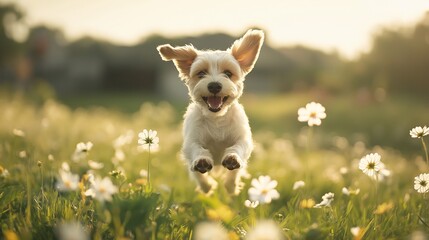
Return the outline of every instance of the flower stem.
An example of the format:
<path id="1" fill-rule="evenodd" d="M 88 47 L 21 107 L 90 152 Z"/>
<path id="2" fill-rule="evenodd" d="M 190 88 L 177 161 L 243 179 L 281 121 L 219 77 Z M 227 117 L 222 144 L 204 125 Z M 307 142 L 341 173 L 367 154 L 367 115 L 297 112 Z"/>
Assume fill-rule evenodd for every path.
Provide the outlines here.
<path id="1" fill-rule="evenodd" d="M 147 174 L 147 189 L 146 187 L 147 192 L 151 192 L 152 188 L 150 180 L 150 175 L 151 159 L 151 154 L 150 147 L 151 147 L 149 143 L 149 151 L 148 149 L 149 155 L 148 159 Z"/>
<path id="2" fill-rule="evenodd" d="M 310 174 L 308 170 L 310 169 L 309 166 L 310 158 L 312 147 L 313 129 L 313 127 L 309 127 L 307 134 L 307 152 L 304 165 L 305 169 L 304 170 L 304 178 L 306 183 L 308 183 L 310 180 Z"/>
<path id="3" fill-rule="evenodd" d="M 429 167 L 429 160 L 427 148 L 424 140 L 423 137 L 421 139 L 423 147 L 425 152 L 426 160 L 427 167 Z"/>
<path id="4" fill-rule="evenodd" d="M 307 139 L 307 150 L 309 153 L 312 149 L 312 145 L 311 142 L 312 144 L 313 133 L 314 129 L 313 131 L 313 127 L 309 127 Z"/>

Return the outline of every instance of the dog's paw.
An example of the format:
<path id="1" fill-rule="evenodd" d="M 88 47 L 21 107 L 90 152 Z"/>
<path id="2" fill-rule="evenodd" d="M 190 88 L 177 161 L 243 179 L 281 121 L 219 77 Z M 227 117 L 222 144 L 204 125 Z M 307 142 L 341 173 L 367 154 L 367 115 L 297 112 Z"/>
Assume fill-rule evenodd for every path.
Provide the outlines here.
<path id="1" fill-rule="evenodd" d="M 237 169 L 241 167 L 239 156 L 236 154 L 230 154 L 226 155 L 222 162 L 222 165 L 229 170 L 232 170 Z"/>
<path id="2" fill-rule="evenodd" d="M 202 158 L 197 160 L 196 160 L 193 165 L 192 169 L 193 171 L 197 171 L 201 173 L 205 173 L 209 171 L 213 168 L 213 166 L 209 160 L 204 158 Z"/>

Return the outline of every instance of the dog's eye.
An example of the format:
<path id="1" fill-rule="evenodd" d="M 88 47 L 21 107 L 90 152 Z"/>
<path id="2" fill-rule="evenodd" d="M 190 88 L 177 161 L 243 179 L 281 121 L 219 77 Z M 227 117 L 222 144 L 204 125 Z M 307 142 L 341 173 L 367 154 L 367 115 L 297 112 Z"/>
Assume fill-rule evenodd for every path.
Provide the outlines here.
<path id="1" fill-rule="evenodd" d="M 201 79 L 202 78 L 206 76 L 207 74 L 208 73 L 204 70 L 202 71 L 201 71 L 197 73 L 197 77 Z"/>
<path id="2" fill-rule="evenodd" d="M 223 73 L 229 78 L 231 78 L 233 74 L 232 73 L 231 71 L 227 70 L 226 69 Z"/>

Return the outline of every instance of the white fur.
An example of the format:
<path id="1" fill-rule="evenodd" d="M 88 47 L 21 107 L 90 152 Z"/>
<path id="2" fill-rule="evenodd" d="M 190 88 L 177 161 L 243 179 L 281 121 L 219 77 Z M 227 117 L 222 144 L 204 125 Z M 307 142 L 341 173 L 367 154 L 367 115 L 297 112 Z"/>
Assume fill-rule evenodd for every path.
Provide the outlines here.
<path id="1" fill-rule="evenodd" d="M 184 139 L 182 150 L 183 156 L 188 164 L 191 176 L 198 181 L 199 190 L 207 194 L 211 194 L 218 184 L 210 174 L 214 172 L 211 167 L 219 168 L 225 165 L 224 183 L 227 191 L 232 194 L 238 194 L 242 186 L 240 179 L 246 171 L 247 163 L 253 149 L 253 141 L 250 127 L 243 106 L 237 102 L 243 91 L 243 84 L 246 74 L 250 72 L 257 60 L 264 36 L 262 31 L 254 30 L 249 30 L 242 38 L 234 42 L 230 49 L 223 51 L 199 51 L 192 46 L 174 47 L 167 45 L 158 46 L 158 50 L 165 61 L 172 60 L 179 72 L 179 76 L 184 80 L 188 88 L 190 97 L 192 101 L 188 107 L 184 117 L 183 135 Z M 221 107 L 214 110 L 209 108 L 206 98 L 214 95 L 227 100 L 222 102 Z M 208 86 L 212 81 L 222 85 L 220 92 L 214 94 L 209 91 Z M 226 71 L 232 72 L 232 77 L 228 77 Z M 201 72 L 207 73 L 201 75 Z"/>

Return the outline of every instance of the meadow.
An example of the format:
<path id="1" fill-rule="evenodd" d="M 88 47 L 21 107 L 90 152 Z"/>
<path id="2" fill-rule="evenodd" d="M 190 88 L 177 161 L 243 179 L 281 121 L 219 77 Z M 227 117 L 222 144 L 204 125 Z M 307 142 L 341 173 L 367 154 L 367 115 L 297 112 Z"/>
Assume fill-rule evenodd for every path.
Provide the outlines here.
<path id="1" fill-rule="evenodd" d="M 262 239 L 427 239 L 429 231 L 429 210 L 427 193 L 420 193 L 414 189 L 415 176 L 429 172 L 423 144 L 426 138 L 412 138 L 409 133 L 412 128 L 429 124 L 428 106 L 420 101 L 392 98 L 382 99 L 370 97 L 366 99 L 350 96 L 331 96 L 318 93 L 300 93 L 272 96 L 245 95 L 242 100 L 249 117 L 256 146 L 249 163 L 249 175 L 239 196 L 229 196 L 221 186 L 210 197 L 195 191 L 195 184 L 189 179 L 186 167 L 180 159 L 181 135 L 181 117 L 185 110 L 186 103 L 174 105 L 159 99 L 155 101 L 144 100 L 140 102 L 91 100 L 93 104 L 81 104 L 80 100 L 66 101 L 67 105 L 54 97 L 36 101 L 22 95 L 2 92 L 0 99 L 0 239 L 223 239 Z M 248 191 L 259 176 L 268 176 L 278 184 L 272 184 L 279 194 L 273 201 L 251 206 L 243 204 L 249 199 Z M 297 120 L 297 110 L 312 101 L 317 101 L 325 106 L 327 116 L 318 127 Z M 384 166 L 374 177 L 367 176 L 359 167 L 360 160 L 370 153 L 378 153 Z M 138 145 L 139 134 L 145 129 L 156 130 L 159 141 L 159 151 L 146 151 Z M 203 231 L 204 238 L 194 230 L 204 222 L 214 223 L 213 229 Z M 258 227 L 267 219 L 274 229 L 264 228 L 264 236 L 258 236 Z M 269 230 L 280 232 L 270 238 Z"/>

